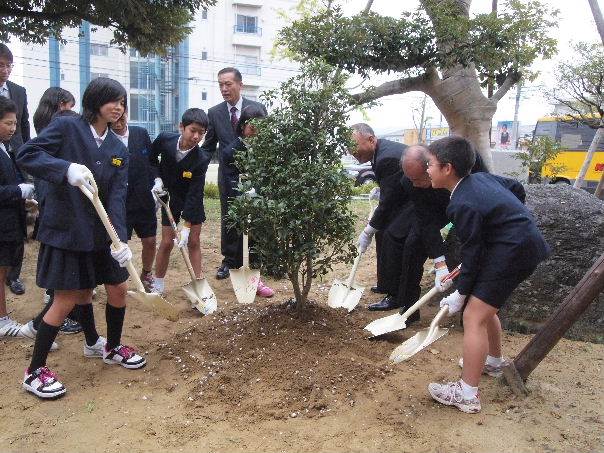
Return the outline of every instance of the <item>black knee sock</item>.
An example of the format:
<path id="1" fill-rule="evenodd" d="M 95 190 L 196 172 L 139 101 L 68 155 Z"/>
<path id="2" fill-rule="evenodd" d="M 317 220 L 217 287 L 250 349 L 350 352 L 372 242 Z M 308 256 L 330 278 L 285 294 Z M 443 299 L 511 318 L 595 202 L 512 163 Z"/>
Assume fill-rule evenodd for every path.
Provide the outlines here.
<path id="1" fill-rule="evenodd" d="M 32 358 L 29 369 L 32 372 L 40 367 L 45 366 L 47 357 L 53 342 L 58 334 L 59 326 L 52 326 L 41 320 L 36 336 Z"/>
<path id="2" fill-rule="evenodd" d="M 107 350 L 114 348 L 120 344 L 124 318 L 125 314 L 125 307 L 118 308 L 107 303 L 106 308 L 107 337 Z"/>
<path id="3" fill-rule="evenodd" d="M 76 305 L 72 310 L 67 316 L 67 318 L 71 319 L 73 321 L 80 322 L 80 312 L 79 305 Z"/>
<path id="4" fill-rule="evenodd" d="M 34 329 L 38 330 L 41 322 L 43 318 L 46 313 L 50 308 L 52 306 L 53 300 L 53 299 L 52 295 L 50 301 L 46 304 L 45 305 L 41 312 L 33 319 L 33 325 Z"/>
<path id="5" fill-rule="evenodd" d="M 91 303 L 87 304 L 78 306 L 79 316 L 79 322 L 81 323 L 85 337 L 86 343 L 89 347 L 95 345 L 99 337 L 96 327 L 94 317 L 93 307 Z"/>

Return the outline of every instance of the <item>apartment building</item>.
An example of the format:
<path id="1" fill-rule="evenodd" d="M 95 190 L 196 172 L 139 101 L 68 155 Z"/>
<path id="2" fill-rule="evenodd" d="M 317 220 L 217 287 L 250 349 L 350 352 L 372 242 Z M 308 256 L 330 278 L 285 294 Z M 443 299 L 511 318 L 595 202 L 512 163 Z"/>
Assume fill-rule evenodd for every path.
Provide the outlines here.
<path id="1" fill-rule="evenodd" d="M 297 65 L 291 61 L 272 59 L 274 43 L 279 29 L 286 25 L 283 13 L 293 15 L 292 9 L 298 4 L 298 0 L 219 0 L 215 6 L 199 11 L 195 18 L 191 35 L 179 45 L 170 49 L 165 56 L 142 57 L 134 48 L 124 52 L 110 44 L 112 34 L 109 30 L 92 26 L 84 21 L 78 29 L 64 30 L 64 44 L 52 39 L 45 45 L 30 45 L 17 42 L 9 43 L 16 59 L 12 79 L 27 88 L 30 111 L 34 111 L 43 92 L 50 86 L 60 86 L 72 92 L 78 102 L 88 83 L 95 77 L 106 76 L 120 81 L 129 92 L 129 113 L 131 123 L 145 127 L 153 137 L 162 131 L 176 130 L 182 112 L 191 107 L 208 108 L 222 101 L 217 82 L 217 72 L 223 67 L 234 66 L 241 70 L 244 80 L 244 96 L 257 100 L 263 90 L 273 88 L 297 73 Z"/>

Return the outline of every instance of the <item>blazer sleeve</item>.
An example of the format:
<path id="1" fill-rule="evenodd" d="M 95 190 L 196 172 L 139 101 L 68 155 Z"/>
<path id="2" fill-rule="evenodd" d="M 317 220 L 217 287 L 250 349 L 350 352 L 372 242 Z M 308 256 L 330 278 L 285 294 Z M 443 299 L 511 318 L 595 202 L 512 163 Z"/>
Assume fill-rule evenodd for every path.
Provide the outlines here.
<path id="1" fill-rule="evenodd" d="M 30 140 L 30 131 L 29 116 L 28 109 L 27 96 L 25 88 L 23 88 L 23 102 L 21 120 L 21 132 L 23 143 L 25 143 Z"/>
<path id="2" fill-rule="evenodd" d="M 147 150 L 148 156 L 147 154 L 147 159 L 149 159 L 149 155 L 151 154 L 152 150 L 152 143 L 149 136 L 148 131 L 145 130 L 141 131 L 142 137 L 143 135 L 142 141 L 144 145 L 144 149 Z M 156 176 L 155 173 L 155 167 L 151 168 L 150 168 L 149 175 L 149 182 L 150 186 L 153 186 L 154 180 Z M 149 168 L 153 166 L 149 165 Z"/>
<path id="3" fill-rule="evenodd" d="M 128 153 L 124 153 L 124 164 L 116 168 L 115 173 L 112 178 L 110 194 L 108 194 L 107 211 L 110 219 L 121 241 L 127 243 L 128 239 L 127 235 L 126 212 L 126 202 L 128 186 L 128 171 L 129 157 Z"/>
<path id="4" fill-rule="evenodd" d="M 400 178 L 400 164 L 398 159 L 383 159 L 377 166 L 375 170 L 376 174 L 380 174 L 380 198 L 379 203 L 369 223 L 372 227 L 378 230 L 383 230 L 392 211 L 400 202 L 401 196 L 404 196 L 404 190 Z"/>
<path id="5" fill-rule="evenodd" d="M 0 185 L 0 204 L 5 206 L 10 205 L 15 205 L 21 201 L 21 190 L 18 185 L 11 184 L 9 185 Z"/>
<path id="6" fill-rule="evenodd" d="M 151 145 L 149 155 L 148 157 L 150 165 L 150 173 L 153 180 L 158 177 L 160 177 L 160 166 L 159 157 L 161 153 L 162 149 L 162 136 L 160 133 L 155 139 Z"/>
<path id="7" fill-rule="evenodd" d="M 192 180 L 187 193 L 182 213 L 182 218 L 192 224 L 198 224 L 203 223 L 206 219 L 204 205 L 204 193 L 205 179 L 208 166 L 204 158 L 202 159 L 192 175 Z M 203 149 L 200 153 L 200 158 L 202 157 Z"/>
<path id="8" fill-rule="evenodd" d="M 415 211 L 417 216 L 420 234 L 419 235 L 428 257 L 433 259 L 446 254 L 446 247 L 440 232 L 441 226 L 439 221 L 435 217 L 432 210 L 434 206 L 422 203 L 414 203 Z"/>
<path id="9" fill-rule="evenodd" d="M 526 192 L 522 184 L 518 181 L 514 179 L 510 178 L 503 177 L 498 175 L 492 175 L 499 183 L 507 189 L 511 191 L 521 202 L 521 203 L 525 204 L 526 196 Z"/>
<path id="10" fill-rule="evenodd" d="M 59 119 L 55 119 L 45 128 L 41 132 L 38 136 L 30 140 L 19 148 L 17 156 L 17 162 L 18 166 L 33 176 L 56 184 L 64 182 L 70 162 L 56 157 L 61 149 L 63 145 L 64 136 L 62 128 L 63 122 Z"/>
<path id="11" fill-rule="evenodd" d="M 209 123 L 205 138 L 201 148 L 207 153 L 212 157 L 216 151 L 218 140 L 214 124 L 215 122 L 214 111 L 209 111 L 208 113 Z"/>
<path id="12" fill-rule="evenodd" d="M 461 244 L 460 251 L 460 255 L 462 266 L 460 276 L 458 280 L 457 289 L 460 294 L 468 296 L 472 291 L 476 277 L 479 271 L 479 264 L 483 247 L 482 229 L 483 221 L 483 217 L 475 207 L 468 203 L 456 205 L 453 211 L 451 217 Z"/>

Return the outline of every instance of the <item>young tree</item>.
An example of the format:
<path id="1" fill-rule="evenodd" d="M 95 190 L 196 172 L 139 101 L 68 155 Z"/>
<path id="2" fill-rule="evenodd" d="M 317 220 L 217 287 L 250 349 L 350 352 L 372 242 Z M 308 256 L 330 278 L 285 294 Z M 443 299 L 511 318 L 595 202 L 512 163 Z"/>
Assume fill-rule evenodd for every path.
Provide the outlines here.
<path id="1" fill-rule="evenodd" d="M 64 28 L 78 27 L 82 21 L 88 21 L 93 25 L 110 28 L 115 33 L 111 44 L 116 44 L 122 48 L 134 47 L 144 55 L 155 53 L 161 54 L 169 47 L 179 44 L 192 30 L 189 25 L 193 19 L 195 11 L 202 7 L 213 6 L 217 0 L 188 0 L 166 1 L 144 0 L 123 1 L 107 0 L 86 1 L 76 0 L 21 0 L 0 3 L 0 18 L 2 22 L 0 29 L 0 41 L 8 41 L 11 35 L 25 43 L 44 44 L 50 36 L 59 39 Z"/>
<path id="2" fill-rule="evenodd" d="M 542 174 L 544 169 L 551 179 L 565 170 L 565 166 L 557 166 L 551 163 L 556 158 L 560 151 L 560 145 L 550 137 L 546 136 L 538 136 L 528 144 L 526 152 L 521 152 L 514 155 L 515 158 L 521 161 L 522 166 L 528 170 L 528 183 L 539 183 L 543 182 Z"/>
<path id="3" fill-rule="evenodd" d="M 354 102 L 361 104 L 389 95 L 420 91 L 430 96 L 447 120 L 452 133 L 466 137 L 473 142 L 489 167 L 491 163 L 489 132 L 498 102 L 520 78 L 530 80 L 534 75 L 528 69 L 537 58 L 550 58 L 555 51 L 555 40 L 548 35 L 555 26 L 554 12 L 541 2 L 510 0 L 495 13 L 477 15 L 471 18 L 469 13 L 471 0 L 420 0 L 421 8 L 413 13 L 406 13 L 399 19 L 370 13 L 345 18 L 340 8 L 329 3 L 329 7 L 313 16 L 306 15 L 281 31 L 281 42 L 300 58 L 321 57 L 334 66 L 363 76 L 367 81 L 372 73 L 397 73 L 403 76 L 354 95 Z M 482 91 L 490 82 L 495 82 L 499 88 L 489 97 Z"/>
<path id="4" fill-rule="evenodd" d="M 557 85 L 551 96 L 555 101 L 564 105 L 571 111 L 573 120 L 588 125 L 596 130 L 581 168 L 574 184 L 574 188 L 581 188 L 596 150 L 604 144 L 604 46 L 600 43 L 595 44 L 579 43 L 574 46 L 574 54 L 572 58 L 559 64 L 556 72 L 557 76 Z"/>
<path id="5" fill-rule="evenodd" d="M 341 157 L 351 146 L 350 129 L 346 126 L 349 97 L 344 88 L 345 77 L 324 64 L 313 62 L 303 65 L 301 74 L 281 84 L 280 88 L 264 93 L 263 99 L 270 111 L 269 117 L 254 122 L 258 133 L 247 140 L 247 151 L 237 153 L 236 159 L 242 173 L 241 192 L 254 188 L 258 194 L 253 197 L 240 196 L 234 202 L 229 212 L 230 221 L 241 230 L 249 230 L 261 262 L 279 266 L 292 283 L 297 309 L 302 309 L 306 304 L 313 278 L 326 274 L 334 263 L 353 260 L 356 252 L 353 242 L 354 217 L 349 207 L 352 187 L 342 168 Z"/>

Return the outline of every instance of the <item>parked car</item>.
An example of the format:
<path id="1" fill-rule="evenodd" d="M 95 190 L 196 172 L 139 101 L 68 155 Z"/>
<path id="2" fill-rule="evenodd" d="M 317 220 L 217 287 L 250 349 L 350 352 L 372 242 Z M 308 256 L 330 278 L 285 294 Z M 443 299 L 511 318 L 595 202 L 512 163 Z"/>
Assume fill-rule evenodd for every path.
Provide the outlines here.
<path id="1" fill-rule="evenodd" d="M 359 163 L 355 158 L 349 155 L 347 155 L 342 158 L 342 164 L 349 178 L 354 180 L 355 186 L 359 186 L 364 184 L 376 182 L 375 173 L 374 174 L 370 161 L 363 164 Z"/>

